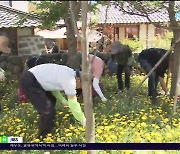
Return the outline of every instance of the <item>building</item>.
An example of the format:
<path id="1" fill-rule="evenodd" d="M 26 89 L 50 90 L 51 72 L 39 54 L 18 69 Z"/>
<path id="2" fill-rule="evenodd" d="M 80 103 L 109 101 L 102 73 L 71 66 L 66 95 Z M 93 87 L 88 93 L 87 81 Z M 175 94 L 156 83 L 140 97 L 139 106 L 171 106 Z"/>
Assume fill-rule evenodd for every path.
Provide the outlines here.
<path id="1" fill-rule="evenodd" d="M 29 2 L 27 1 L 0 1 L 0 4 L 7 6 L 9 6 L 20 11 L 27 12 L 29 12 Z"/>
<path id="2" fill-rule="evenodd" d="M 26 12 L 20 11 L 6 5 L 4 5 L 0 4 L 0 34 L 2 35 L 6 35 L 9 39 L 9 46 L 11 49 L 11 53 L 14 54 L 18 55 L 25 54 L 40 54 L 44 51 L 44 47 L 45 41 L 43 37 L 35 36 L 34 33 L 34 28 L 40 26 L 41 24 L 41 22 L 38 17 L 35 17 Z"/>
<path id="3" fill-rule="evenodd" d="M 95 19 L 99 27 L 103 27 L 104 26 L 106 20 L 106 27 L 105 32 L 110 35 L 112 41 L 116 40 L 120 40 L 121 41 L 124 39 L 132 39 L 135 37 L 139 39 L 143 44 L 144 48 L 153 46 L 153 41 L 154 37 L 158 35 L 162 36 L 167 30 L 160 27 L 159 24 L 163 24 L 163 25 L 167 26 L 169 21 L 169 17 L 167 11 L 163 10 L 161 12 L 157 13 L 149 14 L 149 17 L 152 22 L 149 21 L 146 17 L 135 15 L 126 14 L 121 11 L 116 7 L 112 4 L 108 9 L 107 14 L 107 18 L 105 17 L 106 11 L 106 6 L 100 6 L 98 7 L 100 11 L 96 13 L 96 19 Z"/>

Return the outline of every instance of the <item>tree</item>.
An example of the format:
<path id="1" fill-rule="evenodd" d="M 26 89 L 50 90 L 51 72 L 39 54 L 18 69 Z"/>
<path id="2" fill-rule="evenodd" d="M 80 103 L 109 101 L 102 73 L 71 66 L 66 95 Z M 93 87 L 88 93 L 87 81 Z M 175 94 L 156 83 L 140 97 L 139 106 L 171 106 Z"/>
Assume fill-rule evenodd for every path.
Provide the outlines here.
<path id="1" fill-rule="evenodd" d="M 154 23 L 153 23 L 150 18 L 150 14 L 157 12 L 157 13 L 162 11 L 163 10 L 168 12 L 169 14 L 170 24 L 168 28 L 173 31 L 173 42 L 176 42 L 180 36 L 180 26 L 176 19 L 175 14 L 176 12 L 180 10 L 180 6 L 179 5 L 175 5 L 175 1 L 128 1 L 124 2 L 120 1 L 113 2 L 116 7 L 120 7 L 118 8 L 125 13 L 127 13 L 133 15 L 138 15 L 146 17 L 150 22 L 156 26 L 158 25 Z M 171 97 L 175 96 L 176 93 L 177 95 L 178 87 L 178 76 L 180 73 L 180 68 L 179 70 L 180 64 L 180 54 L 179 50 L 180 46 L 180 42 L 178 42 L 175 47 L 174 50 L 174 67 L 172 71 L 172 75 L 171 92 Z M 164 25 L 162 24 L 159 26 L 163 27 Z"/>
<path id="2" fill-rule="evenodd" d="M 82 70 L 83 92 L 83 100 L 85 104 L 85 113 L 87 121 L 86 122 L 86 141 L 89 143 L 95 143 L 95 125 L 93 109 L 92 97 L 91 82 L 92 75 L 91 73 L 89 56 L 89 52 L 88 48 L 89 44 L 87 40 L 87 35 L 86 31 L 87 27 L 87 7 L 88 2 L 86 1 L 82 1 L 82 34 L 83 32 L 82 39 L 82 56 L 83 54 L 82 61 Z M 89 153 L 95 153 L 95 151 L 90 150 Z"/>
<path id="3" fill-rule="evenodd" d="M 83 54 L 82 61 L 82 78 L 83 96 L 83 100 L 85 104 L 85 113 L 87 121 L 86 124 L 86 142 L 91 143 L 95 142 L 95 129 L 94 120 L 93 109 L 91 83 L 92 76 L 91 74 L 90 63 L 88 57 L 89 51 L 88 47 L 88 43 L 86 39 L 87 17 L 87 10 L 88 2 L 86 1 L 79 2 L 77 1 L 65 1 L 61 2 L 42 2 L 38 5 L 41 10 L 41 14 L 43 14 L 43 16 L 44 26 L 54 28 L 55 23 L 62 17 L 64 19 L 67 30 L 68 53 L 69 53 L 71 59 L 76 54 L 77 50 L 77 37 L 75 37 L 75 35 L 79 37 L 80 37 L 80 36 L 77 29 L 76 23 L 78 19 L 78 15 L 81 13 L 82 18 L 83 22 L 82 23 L 82 32 L 83 37 L 81 37 L 82 40 L 82 49 L 83 47 L 82 56 Z M 81 5 L 79 4 L 82 4 L 82 12 L 81 12 L 80 11 Z M 89 153 L 94 153 L 94 151 L 89 151 Z"/>
<path id="4" fill-rule="evenodd" d="M 69 2 L 67 1 L 43 1 L 39 3 L 36 3 L 37 7 L 37 12 L 40 16 L 41 15 L 43 26 L 43 28 L 54 29 L 57 27 L 57 21 L 60 21 L 58 20 L 62 19 L 64 20 L 67 31 L 67 37 L 68 53 L 70 57 L 74 56 L 77 52 L 77 38 L 75 35 L 75 33 L 71 18 L 70 17 L 70 9 Z M 73 13 L 74 11 L 75 17 L 75 21 L 77 22 L 80 12 L 80 1 L 72 1 Z"/>

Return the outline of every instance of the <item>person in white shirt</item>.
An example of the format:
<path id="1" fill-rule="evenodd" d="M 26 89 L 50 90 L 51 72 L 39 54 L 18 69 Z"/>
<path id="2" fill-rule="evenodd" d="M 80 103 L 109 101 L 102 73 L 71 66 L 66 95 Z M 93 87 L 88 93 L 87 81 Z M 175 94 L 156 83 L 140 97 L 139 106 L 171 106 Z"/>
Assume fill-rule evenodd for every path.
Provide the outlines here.
<path id="1" fill-rule="evenodd" d="M 38 135 L 44 137 L 54 128 L 55 112 L 55 106 L 56 100 L 63 103 L 64 105 L 68 105 L 74 117 L 85 127 L 86 121 L 84 114 L 81 109 L 80 105 L 77 100 L 76 93 L 76 88 L 79 84 L 79 78 L 80 76 L 78 71 L 74 71 L 74 70 L 66 66 L 50 63 L 46 63 L 48 64 L 41 64 L 33 67 L 28 70 L 23 72 L 20 78 L 19 82 L 19 86 L 23 91 L 26 96 L 40 115 L 39 121 L 38 125 L 39 131 Z M 64 91 L 67 96 L 68 101 L 63 97 L 60 91 Z"/>

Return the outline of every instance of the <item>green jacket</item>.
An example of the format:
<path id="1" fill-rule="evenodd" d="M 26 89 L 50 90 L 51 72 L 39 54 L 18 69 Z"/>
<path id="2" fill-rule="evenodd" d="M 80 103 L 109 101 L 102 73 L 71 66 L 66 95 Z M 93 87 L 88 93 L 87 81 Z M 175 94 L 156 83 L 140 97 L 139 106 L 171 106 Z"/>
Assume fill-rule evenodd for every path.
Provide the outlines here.
<path id="1" fill-rule="evenodd" d="M 128 45 L 123 45 L 123 50 L 118 52 L 119 53 L 115 54 L 115 57 L 118 64 L 123 65 L 127 65 L 128 59 L 128 58 L 132 56 L 132 51 Z"/>

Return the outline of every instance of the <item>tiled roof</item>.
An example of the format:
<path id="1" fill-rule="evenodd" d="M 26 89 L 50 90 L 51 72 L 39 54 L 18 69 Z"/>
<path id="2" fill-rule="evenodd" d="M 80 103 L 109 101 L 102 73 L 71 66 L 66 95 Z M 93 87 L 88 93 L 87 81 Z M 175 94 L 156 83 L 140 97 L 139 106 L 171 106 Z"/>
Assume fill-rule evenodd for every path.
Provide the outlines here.
<path id="1" fill-rule="evenodd" d="M 149 20 L 145 17 L 137 15 L 124 14 L 124 13 L 117 8 L 112 5 L 113 6 L 110 6 L 108 10 L 106 23 L 113 24 L 118 24 L 116 23 L 123 24 L 130 24 L 145 23 L 149 23 Z M 156 23 L 157 22 L 168 22 L 169 20 L 169 16 L 167 11 L 160 11 L 162 12 L 150 14 L 149 17 L 150 18 L 152 22 Z M 97 23 L 102 24 L 100 23 L 105 23 L 106 6 L 99 6 L 99 9 L 100 11 L 96 13 Z"/>
<path id="2" fill-rule="evenodd" d="M 28 13 L 14 9 L 10 7 L 3 5 L 0 4 L 0 28 L 4 28 L 17 27 L 36 27 L 40 25 L 41 25 L 41 23 L 39 19 L 34 17 Z M 26 18 L 26 19 L 22 24 L 18 25 L 17 24 L 18 21 L 20 20 L 19 15 L 21 16 L 25 16 Z"/>

